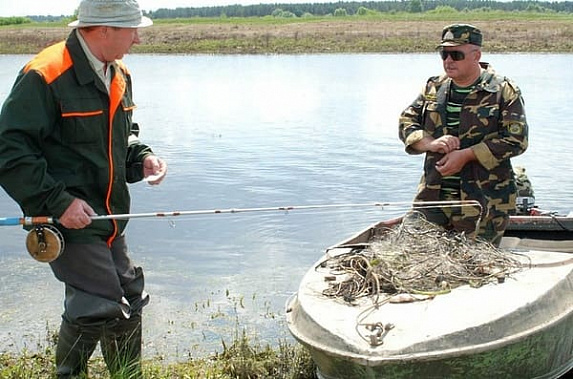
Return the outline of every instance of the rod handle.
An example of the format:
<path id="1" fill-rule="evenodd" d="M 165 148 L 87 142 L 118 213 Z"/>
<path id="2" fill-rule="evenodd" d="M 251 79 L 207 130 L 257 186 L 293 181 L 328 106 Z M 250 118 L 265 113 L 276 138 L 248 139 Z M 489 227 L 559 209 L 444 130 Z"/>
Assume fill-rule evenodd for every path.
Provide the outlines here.
<path id="1" fill-rule="evenodd" d="M 28 225 L 49 224 L 55 223 L 53 217 L 43 216 L 38 216 L 36 217 L 8 217 L 0 218 L 0 226 Z"/>

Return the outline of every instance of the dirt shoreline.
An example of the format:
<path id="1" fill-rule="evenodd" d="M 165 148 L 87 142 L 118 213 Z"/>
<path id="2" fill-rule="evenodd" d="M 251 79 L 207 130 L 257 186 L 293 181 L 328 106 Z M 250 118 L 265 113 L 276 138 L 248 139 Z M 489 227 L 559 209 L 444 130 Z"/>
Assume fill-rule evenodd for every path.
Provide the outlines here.
<path id="1" fill-rule="evenodd" d="M 450 22 L 439 21 L 333 20 L 323 19 L 310 22 L 301 22 L 264 24 L 240 22 L 186 23 L 157 24 L 148 28 L 140 29 L 141 44 L 132 48 L 134 53 L 208 54 L 283 54 L 328 53 L 402 52 L 428 52 L 434 50 L 442 28 Z M 473 21 L 484 33 L 484 51 L 495 52 L 538 52 L 573 53 L 573 24 L 568 20 Z M 5 27 L 0 27 L 0 54 L 32 54 L 53 43 L 65 39 L 70 31 L 69 27 L 39 27 L 34 26 L 18 27 Z"/>

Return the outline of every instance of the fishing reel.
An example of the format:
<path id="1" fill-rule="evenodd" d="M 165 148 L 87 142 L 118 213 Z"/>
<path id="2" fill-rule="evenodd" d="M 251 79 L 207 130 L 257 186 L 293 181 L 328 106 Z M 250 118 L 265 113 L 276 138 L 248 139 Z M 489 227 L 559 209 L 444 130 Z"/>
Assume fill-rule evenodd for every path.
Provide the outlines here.
<path id="1" fill-rule="evenodd" d="M 64 241 L 63 236 L 59 230 L 55 226 L 47 224 L 37 224 L 28 233 L 26 240 L 26 247 L 30 255 L 36 260 L 40 262 L 51 262 L 58 258 L 64 249 Z"/>

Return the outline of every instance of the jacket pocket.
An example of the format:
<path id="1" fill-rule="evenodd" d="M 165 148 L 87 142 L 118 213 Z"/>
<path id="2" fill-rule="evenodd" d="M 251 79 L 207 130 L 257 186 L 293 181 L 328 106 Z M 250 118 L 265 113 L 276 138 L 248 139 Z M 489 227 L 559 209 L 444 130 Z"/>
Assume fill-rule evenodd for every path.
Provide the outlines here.
<path id="1" fill-rule="evenodd" d="M 62 126 L 61 130 L 62 142 L 66 144 L 89 144 L 100 143 L 106 140 L 107 128 L 107 122 L 104 110 L 98 107 L 90 107 L 80 103 L 82 99 L 78 99 L 74 101 L 62 102 L 61 107 Z M 90 104 L 90 100 L 83 99 L 84 103 Z"/>

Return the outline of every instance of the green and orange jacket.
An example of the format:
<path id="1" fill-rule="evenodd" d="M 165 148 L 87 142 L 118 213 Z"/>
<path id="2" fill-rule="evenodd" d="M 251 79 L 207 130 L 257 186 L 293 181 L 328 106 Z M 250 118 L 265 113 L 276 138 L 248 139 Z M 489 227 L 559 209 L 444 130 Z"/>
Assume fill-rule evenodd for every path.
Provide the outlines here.
<path id="1" fill-rule="evenodd" d="M 25 65 L 18 76 L 0 112 L 0 184 L 19 205 L 25 216 L 61 216 L 74 198 L 84 199 L 99 215 L 130 213 L 130 196 L 127 184 L 143 179 L 143 159 L 153 151 L 138 140 L 139 127 L 132 120 L 133 108 L 131 75 L 121 61 L 114 62 L 115 69 L 109 94 L 103 83 L 92 68 L 73 30 L 67 40 L 46 48 Z M 69 230 L 58 225 L 66 241 L 86 243 L 104 240 L 109 243 L 125 229 L 126 221 L 94 221 L 89 227 L 79 230 Z"/>
<path id="2" fill-rule="evenodd" d="M 523 101 L 520 90 L 511 80 L 499 75 L 487 63 L 482 63 L 482 71 L 481 80 L 465 99 L 460 114 L 459 135 L 461 148 L 472 148 L 477 160 L 467 164 L 460 173 L 461 200 L 477 200 L 483 205 L 486 217 L 493 217 L 508 213 L 515 208 L 515 194 L 516 190 L 510 159 L 523 153 L 528 148 L 528 130 Z M 445 75 L 430 77 L 424 88 L 414 102 L 402 112 L 399 121 L 399 137 L 405 145 L 406 152 L 410 154 L 420 154 L 410 146 L 426 136 L 438 138 L 446 133 L 446 109 L 448 95 L 452 80 Z M 435 163 L 444 155 L 439 153 L 425 152 L 424 171 L 415 201 L 436 201 L 440 200 L 441 175 L 436 169 Z"/>

